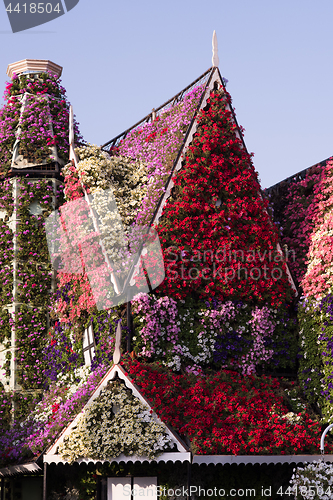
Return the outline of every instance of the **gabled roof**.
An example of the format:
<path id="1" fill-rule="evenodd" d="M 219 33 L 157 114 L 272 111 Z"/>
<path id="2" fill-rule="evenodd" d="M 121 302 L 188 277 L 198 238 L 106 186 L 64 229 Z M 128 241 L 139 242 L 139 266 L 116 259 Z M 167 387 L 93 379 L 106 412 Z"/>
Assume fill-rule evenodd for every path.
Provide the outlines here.
<path id="1" fill-rule="evenodd" d="M 151 412 L 154 419 L 159 423 L 165 425 L 165 430 L 172 443 L 177 448 L 177 452 L 164 452 L 154 460 L 158 462 L 163 461 L 185 461 L 191 459 L 191 454 L 187 446 L 171 428 L 162 422 L 153 410 L 149 402 L 141 393 L 139 389 L 131 380 L 127 374 L 120 365 L 114 365 L 108 371 L 96 388 L 92 395 L 82 410 L 67 427 L 63 430 L 61 434 L 46 452 L 44 456 L 44 462 L 49 463 L 67 463 L 58 453 L 58 448 L 63 442 L 65 437 L 69 435 L 76 426 L 82 413 L 84 413 L 88 405 L 98 397 L 103 389 L 107 386 L 108 382 L 113 380 L 118 376 L 125 384 L 127 388 L 131 390 L 134 397 L 139 399 L 142 404 L 148 407 Z M 135 462 L 152 461 L 148 457 L 131 455 L 132 456 L 126 456 L 122 454 L 117 457 L 111 457 L 107 460 L 97 460 L 101 462 Z M 98 462 L 89 457 L 85 457 L 77 460 L 78 463 L 87 462 Z"/>
<path id="2" fill-rule="evenodd" d="M 267 195 L 274 194 L 279 195 L 284 188 L 288 185 L 293 182 L 297 182 L 305 178 L 307 174 L 315 169 L 321 168 L 326 166 L 327 162 L 332 158 L 330 157 L 322 161 L 304 169 L 292 175 L 269 187 L 264 190 Z"/>
<path id="3" fill-rule="evenodd" d="M 199 86 L 203 85 L 203 90 L 197 107 L 194 112 L 187 129 L 184 133 L 184 137 L 176 156 L 164 187 L 164 192 L 156 202 L 155 210 L 149 225 L 157 224 L 161 215 L 166 202 L 170 195 L 173 185 L 173 177 L 176 171 L 180 170 L 184 156 L 190 144 L 197 129 L 197 124 L 196 119 L 199 111 L 205 107 L 211 91 L 219 86 L 225 90 L 225 84 L 218 67 L 212 67 L 204 73 L 181 91 L 170 99 L 147 115 L 137 123 L 114 138 L 101 146 L 103 150 L 112 155 L 121 143 L 129 134 L 141 129 L 146 124 L 151 123 L 165 112 L 183 101 L 190 91 Z M 241 141 L 245 150 L 247 150 L 232 106 L 227 105 L 227 107 L 233 115 L 233 119 L 237 127 L 236 134 Z"/>
<path id="4" fill-rule="evenodd" d="M 175 106 L 185 99 L 189 92 L 199 86 L 203 88 L 197 107 L 193 112 L 192 118 L 186 130 L 183 135 L 183 139 L 181 143 L 172 165 L 168 172 L 168 177 L 164 185 L 161 195 L 151 200 L 151 205 L 155 207 L 150 219 L 150 226 L 158 224 L 169 197 L 171 196 L 177 171 L 181 169 L 185 155 L 197 130 L 197 119 L 199 111 L 204 109 L 210 96 L 211 91 L 221 88 L 226 91 L 224 80 L 221 75 L 218 67 L 213 66 L 193 82 L 180 92 L 156 109 L 153 109 L 151 113 L 147 115 L 133 126 L 106 143 L 101 148 L 111 154 L 118 154 L 118 150 L 121 150 L 121 144 L 128 139 L 129 136 L 141 132 L 147 124 L 151 124 L 160 116 L 168 110 Z M 230 104 L 228 98 L 225 99 L 226 108 L 231 114 L 231 118 L 235 125 L 235 134 L 241 145 L 241 148 L 248 154 L 241 130 L 237 122 L 233 108 Z M 297 295 L 297 289 L 288 267 L 286 263 L 286 270 L 289 282 L 295 294 Z M 282 250 L 279 244 L 276 250 L 282 255 Z M 258 196 L 262 198 L 260 187 L 258 186 Z"/>

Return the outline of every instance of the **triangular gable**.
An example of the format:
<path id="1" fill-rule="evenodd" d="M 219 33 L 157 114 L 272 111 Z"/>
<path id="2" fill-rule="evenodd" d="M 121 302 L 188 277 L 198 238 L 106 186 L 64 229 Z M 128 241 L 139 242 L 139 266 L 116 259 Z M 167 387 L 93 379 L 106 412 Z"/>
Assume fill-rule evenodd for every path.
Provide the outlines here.
<path id="1" fill-rule="evenodd" d="M 103 389 L 107 386 L 108 382 L 114 380 L 117 376 L 124 382 L 126 387 L 131 390 L 134 397 L 136 398 L 152 412 L 152 415 L 157 422 L 164 425 L 166 433 L 171 440 L 172 444 L 177 446 L 177 452 L 165 452 L 158 456 L 154 461 L 183 461 L 192 459 L 188 448 L 180 438 L 169 426 L 162 422 L 153 410 L 150 404 L 147 400 L 140 392 L 139 388 L 133 383 L 120 365 L 113 365 L 111 369 L 107 372 L 84 407 L 81 413 L 77 415 L 71 423 L 64 429 L 60 435 L 47 451 L 44 457 L 44 462 L 49 463 L 67 463 L 58 453 L 59 446 L 64 442 L 64 438 L 69 435 L 78 423 L 81 414 L 85 412 L 86 407 L 98 397 Z M 148 457 L 131 455 L 132 456 L 126 456 L 122 454 L 117 457 L 111 457 L 107 460 L 97 460 L 99 461 L 117 462 L 138 461 L 151 461 Z M 79 462 L 96 462 L 98 461 L 86 457 L 75 461 Z"/>
<path id="2" fill-rule="evenodd" d="M 143 126 L 147 123 L 151 122 L 163 112 L 170 107 L 180 102 L 187 93 L 195 87 L 200 85 L 205 84 L 200 100 L 199 104 L 195 110 L 189 125 L 184 135 L 183 141 L 179 149 L 167 180 L 164 187 L 164 192 L 156 204 L 155 211 L 149 225 L 157 225 L 167 200 L 169 198 L 173 185 L 173 178 L 175 174 L 181 167 L 183 159 L 197 129 L 197 123 L 196 119 L 199 112 L 205 107 L 211 91 L 218 85 L 225 88 L 225 86 L 218 67 L 212 67 L 188 86 L 172 98 L 148 115 L 127 130 L 110 141 L 102 145 L 102 149 L 112 154 L 112 152 L 129 133 Z M 236 135 L 241 141 L 245 150 L 246 147 L 233 110 L 227 103 L 227 108 L 232 114 L 236 127 Z"/>

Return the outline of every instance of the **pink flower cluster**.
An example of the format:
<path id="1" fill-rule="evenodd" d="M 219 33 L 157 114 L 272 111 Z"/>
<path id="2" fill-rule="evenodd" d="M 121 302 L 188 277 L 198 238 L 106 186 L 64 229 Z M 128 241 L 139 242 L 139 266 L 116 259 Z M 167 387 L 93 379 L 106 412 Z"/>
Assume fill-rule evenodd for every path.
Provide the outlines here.
<path id="1" fill-rule="evenodd" d="M 275 327 L 275 323 L 272 319 L 272 312 L 265 306 L 261 308 L 256 307 L 251 313 L 252 317 L 249 322 L 252 332 L 253 344 L 247 354 L 242 358 L 243 369 L 243 373 L 250 374 L 256 372 L 256 367 L 260 362 L 267 361 L 273 356 L 274 352 L 272 349 L 267 349 L 265 345 L 265 341 L 272 336 Z"/>
<path id="2" fill-rule="evenodd" d="M 333 161 L 329 161 L 324 170 L 322 180 L 318 187 L 317 202 L 317 213 L 313 220 L 313 228 L 309 247 L 308 258 L 308 265 L 306 273 L 302 281 L 302 285 L 304 293 L 308 298 L 320 299 L 328 293 L 332 293 L 333 289 L 333 217 L 332 213 L 333 205 Z"/>
<path id="3" fill-rule="evenodd" d="M 184 139 L 185 133 L 189 125 L 200 100 L 204 88 L 200 86 L 193 89 L 186 94 L 182 101 L 175 104 L 161 113 L 155 120 L 129 132 L 125 138 L 119 144 L 117 153 L 146 163 L 148 167 L 148 191 L 143 201 L 142 206 L 137 218 L 136 223 L 143 226 L 149 223 L 156 207 L 157 202 L 164 191 L 164 186 L 167 179 L 170 174 L 175 158 Z"/>
<path id="4" fill-rule="evenodd" d="M 288 251 L 295 251 L 295 258 L 290 258 L 288 264 L 295 277 L 300 283 L 304 275 L 306 268 L 307 253 L 309 248 L 312 233 L 315 225 L 315 221 L 319 211 L 319 202 L 321 197 L 321 193 L 323 178 L 323 172 L 321 168 L 317 168 L 312 171 L 307 172 L 305 178 L 299 181 L 290 183 L 286 199 L 287 204 L 284 216 L 286 220 L 284 229 L 282 242 L 288 246 Z"/>
<path id="5" fill-rule="evenodd" d="M 7 102 L 0 112 L 0 157 L 3 171 L 7 171 L 11 166 L 13 151 L 13 146 L 19 130 L 18 154 L 33 164 L 46 163 L 56 160 L 53 147 L 56 146 L 58 157 L 66 163 L 68 156 L 68 126 L 69 108 L 64 89 L 60 84 L 58 79 L 51 75 L 43 74 L 36 79 L 25 76 L 17 77 L 8 85 L 4 96 Z M 82 141 L 76 122 L 74 126 L 76 136 L 78 141 Z"/>

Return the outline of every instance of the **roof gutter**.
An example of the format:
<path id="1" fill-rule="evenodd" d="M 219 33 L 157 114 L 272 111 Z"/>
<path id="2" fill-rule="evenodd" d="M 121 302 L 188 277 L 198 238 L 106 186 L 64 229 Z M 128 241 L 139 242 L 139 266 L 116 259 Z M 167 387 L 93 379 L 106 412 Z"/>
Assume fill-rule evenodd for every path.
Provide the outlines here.
<path id="1" fill-rule="evenodd" d="M 193 458 L 192 464 L 205 465 L 215 465 L 219 464 L 223 465 L 230 464 L 282 464 L 287 463 L 291 464 L 306 463 L 322 460 L 326 462 L 333 462 L 333 454 L 321 455 L 316 455 L 242 455 L 195 455 Z"/>
<path id="2" fill-rule="evenodd" d="M 41 473 L 42 469 L 35 463 L 29 463 L 27 464 L 14 465 L 0 469 L 0 478 L 2 478 L 10 476 L 14 476 L 22 474 L 26 474 Z"/>

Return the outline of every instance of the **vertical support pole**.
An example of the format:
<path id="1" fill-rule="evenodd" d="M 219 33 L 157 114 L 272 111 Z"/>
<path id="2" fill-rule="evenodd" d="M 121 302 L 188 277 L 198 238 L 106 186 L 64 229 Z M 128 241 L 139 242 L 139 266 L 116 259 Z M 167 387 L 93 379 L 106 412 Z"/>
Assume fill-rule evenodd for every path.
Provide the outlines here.
<path id="1" fill-rule="evenodd" d="M 101 500 L 107 500 L 107 478 L 102 478 L 101 481 Z"/>
<path id="2" fill-rule="evenodd" d="M 128 330 L 127 339 L 127 352 L 130 353 L 132 349 L 132 319 L 131 308 L 130 293 L 128 289 L 127 294 L 127 302 L 126 306 L 127 320 L 127 326 Z"/>
<path id="3" fill-rule="evenodd" d="M 134 488 L 134 478 L 135 477 L 131 476 L 131 500 L 134 500 L 134 494 L 133 496 Z"/>
<path id="4" fill-rule="evenodd" d="M 96 494 L 96 500 L 102 500 L 101 497 L 101 489 L 102 483 L 101 485 L 101 480 L 100 476 L 97 476 Z"/>
<path id="5" fill-rule="evenodd" d="M 16 306 L 17 296 L 17 277 L 18 273 L 17 250 L 17 238 L 19 218 L 18 217 L 18 202 L 19 192 L 18 180 L 16 176 L 13 180 L 13 190 L 14 210 L 11 221 L 13 234 L 13 302 L 13 313 L 14 311 L 13 319 L 15 324 L 15 320 L 17 310 Z M 14 323 L 12 327 L 11 336 L 11 344 L 10 379 L 10 387 L 14 392 L 16 388 L 16 360 L 15 362 L 16 354 L 16 328 Z M 13 419 L 14 417 L 14 411 L 13 413 Z"/>
<path id="6" fill-rule="evenodd" d="M 1 480 L 1 500 L 5 500 L 5 480 L 3 477 Z"/>
<path id="7" fill-rule="evenodd" d="M 191 462 L 188 462 L 187 465 L 187 486 L 188 492 L 189 492 L 187 496 L 187 500 L 191 500 L 190 488 L 191 486 Z"/>
<path id="8" fill-rule="evenodd" d="M 44 462 L 44 466 L 43 483 L 43 500 L 46 500 L 47 498 L 47 464 L 48 463 Z"/>

